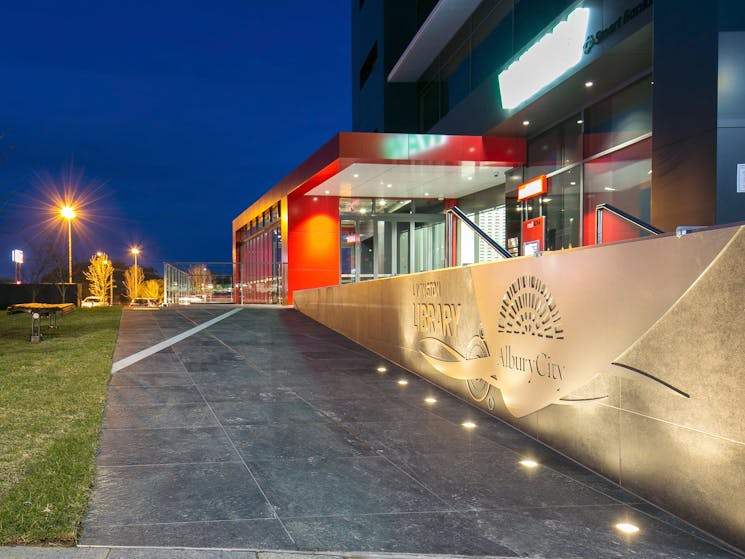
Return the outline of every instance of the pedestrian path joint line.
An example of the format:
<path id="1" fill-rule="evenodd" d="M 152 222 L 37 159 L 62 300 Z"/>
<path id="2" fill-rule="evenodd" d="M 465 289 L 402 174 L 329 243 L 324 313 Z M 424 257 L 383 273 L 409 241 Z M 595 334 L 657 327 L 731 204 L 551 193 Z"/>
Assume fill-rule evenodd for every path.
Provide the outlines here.
<path id="1" fill-rule="evenodd" d="M 243 310 L 242 308 L 236 308 L 188 330 L 184 332 L 120 360 L 114 363 L 112 367 L 112 374 L 133 364 L 154 354 L 179 342 Z"/>

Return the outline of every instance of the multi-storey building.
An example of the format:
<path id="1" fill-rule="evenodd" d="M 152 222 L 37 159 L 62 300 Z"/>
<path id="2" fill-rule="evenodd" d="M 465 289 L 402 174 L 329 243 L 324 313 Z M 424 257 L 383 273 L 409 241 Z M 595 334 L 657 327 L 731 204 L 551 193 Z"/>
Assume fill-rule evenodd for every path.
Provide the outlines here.
<path id="1" fill-rule="evenodd" d="M 745 2 L 721 0 L 707 4 L 690 0 L 483 0 L 352 0 L 353 126 L 356 133 L 403 133 L 383 148 L 384 136 L 362 134 L 331 141 L 234 221 L 234 247 L 245 300 L 290 301 L 292 289 L 362 280 L 445 266 L 446 247 L 454 252 L 450 264 L 478 262 L 498 257 L 467 230 L 457 226 L 445 244 L 445 208 L 456 205 L 500 245 L 521 254 L 528 250 L 557 250 L 595 243 L 595 206 L 605 202 L 666 232 L 677 227 L 729 223 L 745 219 L 745 87 Z M 294 236 L 296 223 L 307 223 L 321 204 L 329 225 Z M 467 136 L 470 147 L 479 146 L 478 158 L 448 150 L 452 136 Z M 304 263 L 305 249 L 292 250 L 293 236 L 329 250 Z M 637 234 L 622 224 L 605 222 L 605 240 Z M 539 178 L 537 195 L 523 199 L 518 187 Z M 501 140 L 499 156 L 481 144 Z"/>

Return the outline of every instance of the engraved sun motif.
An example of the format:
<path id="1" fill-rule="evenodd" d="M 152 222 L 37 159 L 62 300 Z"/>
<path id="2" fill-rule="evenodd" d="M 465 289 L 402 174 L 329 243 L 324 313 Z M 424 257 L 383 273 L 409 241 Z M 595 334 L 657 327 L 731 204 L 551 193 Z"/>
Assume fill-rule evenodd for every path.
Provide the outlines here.
<path id="1" fill-rule="evenodd" d="M 508 288 L 503 297 L 499 311 L 498 324 L 498 332 L 503 333 L 528 335 L 550 339 L 564 339 L 564 334 L 559 313 L 552 295 L 543 281 L 536 277 L 527 275 L 518 277 Z"/>

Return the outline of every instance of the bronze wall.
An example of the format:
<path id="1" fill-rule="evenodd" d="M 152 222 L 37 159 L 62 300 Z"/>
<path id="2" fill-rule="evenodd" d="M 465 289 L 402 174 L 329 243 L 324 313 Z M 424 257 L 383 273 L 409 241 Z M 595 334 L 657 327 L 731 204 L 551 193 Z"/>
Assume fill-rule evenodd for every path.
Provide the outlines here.
<path id="1" fill-rule="evenodd" d="M 739 548 L 745 550 L 745 387 L 745 228 L 730 227 L 678 237 L 670 236 L 552 253 L 487 264 L 429 272 L 355 284 L 295 292 L 295 305 L 300 311 L 383 356 L 436 383 L 671 512 Z"/>

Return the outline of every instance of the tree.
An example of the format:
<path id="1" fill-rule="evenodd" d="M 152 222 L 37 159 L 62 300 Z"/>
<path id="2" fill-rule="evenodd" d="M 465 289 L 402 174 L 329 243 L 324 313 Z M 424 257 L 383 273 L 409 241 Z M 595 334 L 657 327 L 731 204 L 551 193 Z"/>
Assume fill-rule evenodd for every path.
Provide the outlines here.
<path id="1" fill-rule="evenodd" d="M 164 281 L 161 279 L 151 279 L 143 282 L 138 289 L 138 297 L 142 297 L 159 301 L 157 302 L 162 302 L 164 294 Z"/>
<path id="2" fill-rule="evenodd" d="M 211 271 L 206 266 L 199 264 L 191 267 L 188 271 L 191 283 L 191 287 L 192 293 L 205 295 L 207 291 L 207 286 L 213 283 Z"/>
<path id="3" fill-rule="evenodd" d="M 113 263 L 105 253 L 98 253 L 91 258 L 87 271 L 84 271 L 84 277 L 88 280 L 90 293 L 94 296 L 100 297 L 103 302 L 107 301 L 109 293 L 112 293 L 114 285 L 113 280 Z M 113 305 L 113 300 L 108 302 Z"/>
<path id="4" fill-rule="evenodd" d="M 132 266 L 125 271 L 124 276 L 123 284 L 126 296 L 131 300 L 132 299 L 140 296 L 139 290 L 144 278 L 143 272 L 141 267 Z"/>
<path id="5" fill-rule="evenodd" d="M 66 263 L 66 257 L 61 246 L 54 237 L 46 236 L 39 236 L 32 239 L 26 239 L 25 243 L 28 248 L 25 252 L 25 275 L 31 283 L 47 282 L 52 283 L 64 282 L 67 279 L 66 270 L 63 274 L 63 267 Z"/>

